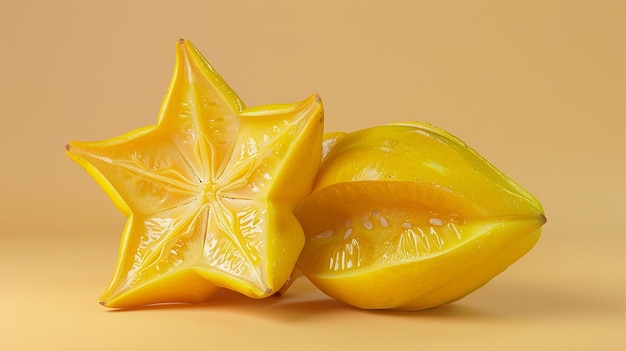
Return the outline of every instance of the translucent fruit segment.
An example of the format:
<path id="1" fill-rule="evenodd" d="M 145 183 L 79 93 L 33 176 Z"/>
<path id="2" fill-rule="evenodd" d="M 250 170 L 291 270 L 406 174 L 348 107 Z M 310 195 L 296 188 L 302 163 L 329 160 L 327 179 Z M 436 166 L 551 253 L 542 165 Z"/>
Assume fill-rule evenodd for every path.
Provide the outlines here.
<path id="1" fill-rule="evenodd" d="M 181 39 L 176 45 L 176 63 L 171 83 L 161 109 L 157 125 L 142 128 L 111 139 L 93 142 L 72 142 L 66 146 L 67 155 L 88 171 L 128 218 L 122 238 L 114 277 L 101 298 L 101 303 L 112 308 L 164 302 L 196 302 L 207 297 L 218 287 L 228 288 L 254 298 L 268 297 L 284 285 L 293 270 L 304 240 L 302 230 L 293 213 L 294 206 L 311 190 L 322 155 L 323 109 L 320 97 L 316 94 L 298 103 L 247 108 L 191 43 Z"/>

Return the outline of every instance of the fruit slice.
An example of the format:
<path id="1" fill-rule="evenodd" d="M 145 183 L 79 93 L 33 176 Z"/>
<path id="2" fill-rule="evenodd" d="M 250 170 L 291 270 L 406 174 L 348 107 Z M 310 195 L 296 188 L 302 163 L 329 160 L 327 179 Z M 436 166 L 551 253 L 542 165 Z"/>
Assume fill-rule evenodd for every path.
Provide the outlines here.
<path id="1" fill-rule="evenodd" d="M 323 159 L 313 191 L 296 209 L 296 214 L 305 231 L 306 242 L 298 263 L 298 269 L 326 294 L 354 306 L 371 309 L 419 310 L 444 304 L 460 298 L 480 287 L 531 249 L 540 235 L 540 228 L 545 221 L 542 207 L 536 199 L 456 138 L 442 130 L 426 124 L 411 122 L 375 127 L 332 138 L 333 146 Z"/>
<path id="2" fill-rule="evenodd" d="M 323 114 L 321 99 L 316 95 L 294 105 L 272 105 L 248 109 L 190 42 L 181 39 L 177 44 L 175 71 L 156 126 L 144 128 L 113 139 L 97 142 L 72 142 L 66 147 L 68 156 L 89 172 L 128 218 L 122 239 L 117 267 L 111 283 L 101 298 L 101 303 L 110 307 L 123 307 L 163 302 L 196 302 L 204 300 L 218 287 L 225 287 L 255 298 L 270 296 L 285 283 L 293 269 L 303 243 L 303 232 L 293 213 L 295 205 L 310 192 L 321 157 Z"/>

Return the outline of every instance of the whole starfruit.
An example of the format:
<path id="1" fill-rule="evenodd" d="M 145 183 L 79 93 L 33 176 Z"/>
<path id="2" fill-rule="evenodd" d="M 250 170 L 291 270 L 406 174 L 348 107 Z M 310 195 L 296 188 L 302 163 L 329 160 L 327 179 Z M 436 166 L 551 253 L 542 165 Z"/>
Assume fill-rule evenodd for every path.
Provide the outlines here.
<path id="1" fill-rule="evenodd" d="M 537 241 L 546 220 L 542 206 L 534 197 L 457 138 L 434 126 L 416 122 L 407 122 L 370 128 L 347 134 L 335 133 L 326 138 L 323 159 L 313 190 L 296 209 L 296 216 L 304 228 L 306 240 L 297 265 L 298 269 L 326 294 L 353 306 L 370 309 L 420 310 L 452 302 L 479 288 L 529 251 Z"/>

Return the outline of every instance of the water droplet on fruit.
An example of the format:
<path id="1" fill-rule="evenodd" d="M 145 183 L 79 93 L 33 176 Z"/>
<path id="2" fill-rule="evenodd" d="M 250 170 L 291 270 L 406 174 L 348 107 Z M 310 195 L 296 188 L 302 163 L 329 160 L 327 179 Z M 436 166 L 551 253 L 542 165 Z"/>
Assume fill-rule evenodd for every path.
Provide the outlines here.
<path id="1" fill-rule="evenodd" d="M 368 230 L 374 229 L 373 228 L 373 223 L 370 221 L 364 221 L 363 223 L 363 227 Z"/>
<path id="2" fill-rule="evenodd" d="M 316 238 L 320 239 L 327 238 L 328 238 L 334 235 L 334 231 L 330 229 L 323 231 L 316 235 Z"/>
<path id="3" fill-rule="evenodd" d="M 442 226 L 443 224 L 443 220 L 438 218 L 430 218 L 429 221 L 430 224 L 433 225 L 438 226 Z"/>
<path id="4" fill-rule="evenodd" d="M 389 225 L 388 221 L 384 218 L 386 217 L 380 216 L 379 219 L 379 221 L 382 227 L 387 228 Z"/>
<path id="5" fill-rule="evenodd" d="M 352 233 L 353 231 L 353 229 L 352 228 L 348 228 L 345 233 L 343 239 L 344 237 L 344 240 L 348 239 Z"/>

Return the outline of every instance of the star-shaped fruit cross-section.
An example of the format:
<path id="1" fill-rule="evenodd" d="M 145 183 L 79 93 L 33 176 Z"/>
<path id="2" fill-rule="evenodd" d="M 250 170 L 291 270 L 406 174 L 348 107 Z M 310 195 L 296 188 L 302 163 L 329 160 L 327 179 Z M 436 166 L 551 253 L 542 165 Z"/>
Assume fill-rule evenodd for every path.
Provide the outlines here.
<path id="1" fill-rule="evenodd" d="M 201 302 L 220 286 L 257 298 L 271 296 L 287 281 L 303 245 L 303 232 L 293 213 L 294 206 L 310 191 L 320 162 L 323 125 L 323 109 L 319 95 L 314 95 L 299 103 L 247 108 L 227 84 L 189 41 L 181 39 L 177 42 L 175 70 L 156 125 L 140 129 L 112 139 L 96 142 L 72 142 L 66 146 L 67 155 L 88 171 L 128 218 L 123 234 L 115 274 L 100 303 L 110 307 L 125 307 L 166 302 Z"/>

